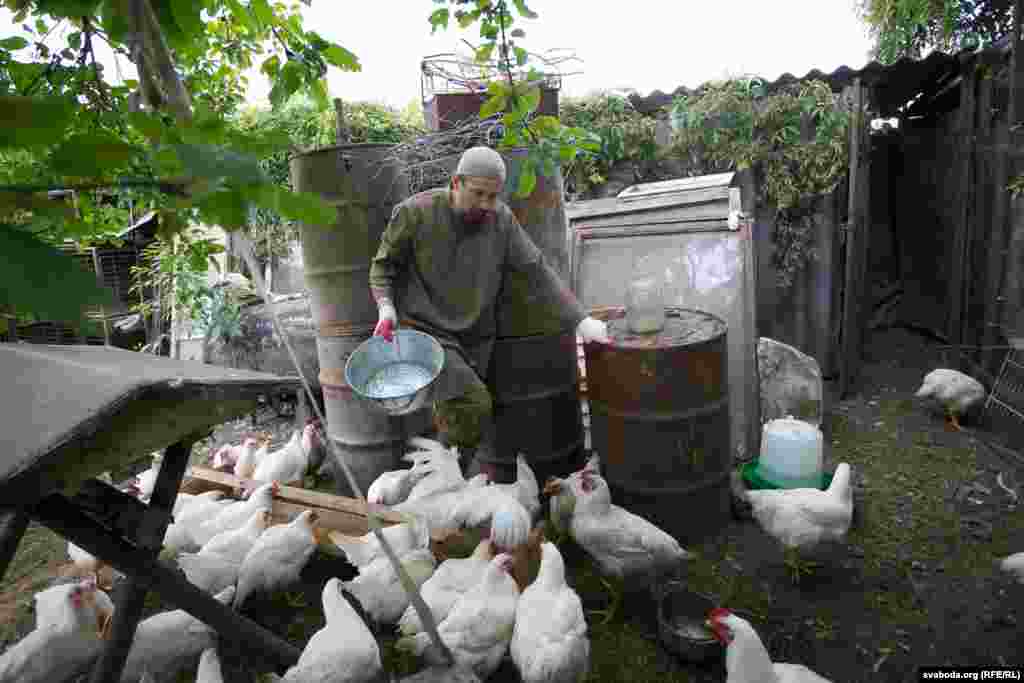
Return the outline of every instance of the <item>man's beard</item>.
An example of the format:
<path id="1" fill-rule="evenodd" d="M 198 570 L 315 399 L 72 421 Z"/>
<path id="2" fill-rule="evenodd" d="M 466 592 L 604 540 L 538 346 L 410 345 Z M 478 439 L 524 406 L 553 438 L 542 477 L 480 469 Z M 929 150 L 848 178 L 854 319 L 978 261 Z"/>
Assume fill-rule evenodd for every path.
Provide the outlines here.
<path id="1" fill-rule="evenodd" d="M 456 212 L 462 221 L 467 225 L 478 226 L 488 221 L 494 216 L 494 212 L 485 209 L 475 208 L 461 209 Z"/>

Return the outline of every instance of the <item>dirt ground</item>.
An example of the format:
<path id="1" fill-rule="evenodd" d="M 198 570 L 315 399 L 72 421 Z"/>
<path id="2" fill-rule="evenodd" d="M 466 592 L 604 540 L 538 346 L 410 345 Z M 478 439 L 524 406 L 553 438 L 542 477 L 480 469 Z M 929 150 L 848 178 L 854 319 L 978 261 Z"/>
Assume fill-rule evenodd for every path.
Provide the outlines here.
<path id="1" fill-rule="evenodd" d="M 925 372 L 943 364 L 942 351 L 911 332 L 895 329 L 877 333 L 869 340 L 863 379 L 851 399 L 830 402 L 825 429 L 831 466 L 843 460 L 852 464 L 858 486 L 856 521 L 846 542 L 817 553 L 821 566 L 795 587 L 786 574 L 779 547 L 751 521 L 733 520 L 720 535 L 690 548 L 700 556 L 688 566 L 688 584 L 747 617 L 754 624 L 775 661 L 800 662 L 833 681 L 916 681 L 917 665 L 1019 665 L 1024 647 L 1024 627 L 1018 625 L 1017 609 L 1024 603 L 1024 587 L 1001 575 L 994 563 L 1001 557 L 1024 549 L 1024 512 L 995 481 L 998 474 L 1013 491 L 1024 481 L 1022 462 L 1005 459 L 983 443 L 991 436 L 966 424 L 964 433 L 946 432 L 940 419 L 911 399 Z M 591 626 L 593 672 L 588 680 L 725 681 L 724 663 L 719 655 L 700 665 L 685 664 L 658 645 L 656 620 L 650 600 L 630 599 L 619 618 L 607 625 Z M 0 597 L 0 648 L 25 634 L 33 625 L 31 595 L 53 580 L 63 559 L 63 541 L 44 529 L 32 527 L 5 579 Z M 304 574 L 304 586 L 287 600 L 277 597 L 254 604 L 252 616 L 300 647 L 324 623 L 319 604 L 320 589 L 329 575 L 351 575 L 345 562 L 321 553 Z M 607 597 L 586 557 L 568 542 L 563 548 L 569 577 L 588 609 L 601 608 Z M 294 420 L 266 411 L 257 416 L 255 428 L 273 432 L 275 447 L 287 442 Z M 254 427 L 249 419 L 223 425 L 209 442 L 198 444 L 192 461 L 202 462 L 210 445 L 236 438 Z M 395 654 L 392 633 L 379 634 L 387 668 L 403 674 L 415 670 L 413 663 Z M 507 662 L 491 681 L 518 681 L 513 667 Z M 169 608 L 151 596 L 147 612 Z"/>

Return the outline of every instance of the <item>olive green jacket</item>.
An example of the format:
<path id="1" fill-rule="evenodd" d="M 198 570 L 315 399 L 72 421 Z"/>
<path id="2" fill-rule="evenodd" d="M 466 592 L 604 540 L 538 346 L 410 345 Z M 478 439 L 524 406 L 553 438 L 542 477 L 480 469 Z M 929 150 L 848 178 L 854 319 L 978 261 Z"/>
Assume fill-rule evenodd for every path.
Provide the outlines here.
<path id="1" fill-rule="evenodd" d="M 467 226 L 453 213 L 448 188 L 437 188 L 413 196 L 396 206 L 370 267 L 369 284 L 376 301 L 385 296 L 394 302 L 402 323 L 434 335 L 445 347 L 460 351 L 480 377 L 486 377 L 498 327 L 499 308 L 503 293 L 527 292 L 531 302 L 537 301 L 537 315 L 555 316 L 562 330 L 573 330 L 586 315 L 575 296 L 548 263 L 507 205 L 499 200 L 495 219 L 478 226 Z M 511 275 L 528 284 L 507 287 Z M 459 386 L 443 393 L 461 394 Z"/>

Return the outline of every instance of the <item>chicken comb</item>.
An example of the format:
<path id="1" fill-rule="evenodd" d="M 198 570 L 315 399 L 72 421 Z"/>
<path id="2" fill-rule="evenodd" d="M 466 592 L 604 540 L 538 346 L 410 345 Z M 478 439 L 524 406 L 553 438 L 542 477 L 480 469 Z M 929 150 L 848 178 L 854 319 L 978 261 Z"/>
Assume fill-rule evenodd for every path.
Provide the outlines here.
<path id="1" fill-rule="evenodd" d="M 710 620 L 715 621 L 725 618 L 732 615 L 731 610 L 723 607 L 716 607 L 711 610 L 708 617 Z"/>

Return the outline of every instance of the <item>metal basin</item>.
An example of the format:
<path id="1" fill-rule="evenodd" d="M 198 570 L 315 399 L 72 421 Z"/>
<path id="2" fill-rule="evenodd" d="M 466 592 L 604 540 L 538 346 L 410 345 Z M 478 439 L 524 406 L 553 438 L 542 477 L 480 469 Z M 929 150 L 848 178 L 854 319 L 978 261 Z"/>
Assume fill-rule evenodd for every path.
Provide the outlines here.
<path id="1" fill-rule="evenodd" d="M 660 639 L 665 647 L 687 661 L 697 663 L 712 657 L 721 655 L 724 651 L 720 643 L 704 625 L 705 620 L 712 609 L 717 606 L 711 597 L 689 590 L 683 582 L 673 581 L 656 590 L 658 627 Z"/>
<path id="2" fill-rule="evenodd" d="M 345 365 L 345 379 L 356 395 L 382 411 L 394 416 L 404 415 L 417 411 L 429 401 L 434 383 L 444 367 L 445 353 L 440 343 L 430 335 L 413 329 L 400 329 L 395 331 L 395 342 L 387 342 L 381 337 L 371 337 L 358 346 L 350 355 Z"/>

